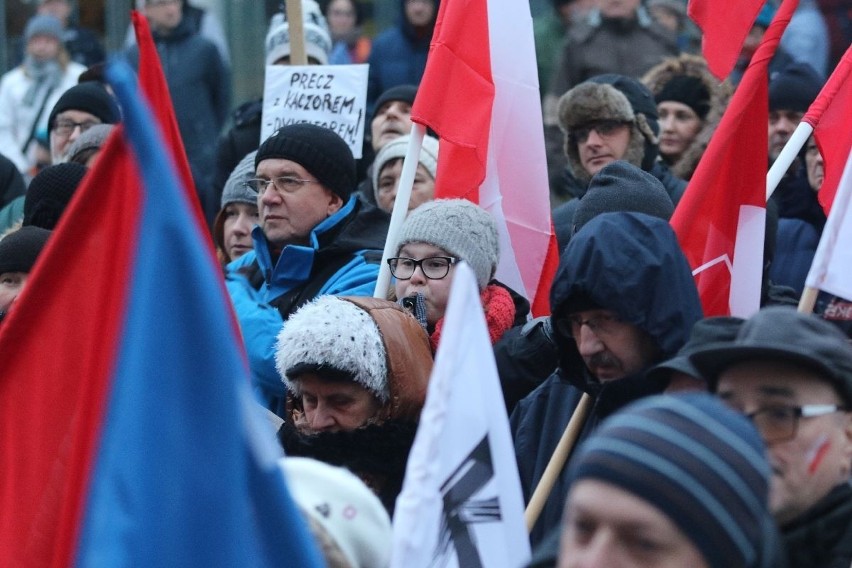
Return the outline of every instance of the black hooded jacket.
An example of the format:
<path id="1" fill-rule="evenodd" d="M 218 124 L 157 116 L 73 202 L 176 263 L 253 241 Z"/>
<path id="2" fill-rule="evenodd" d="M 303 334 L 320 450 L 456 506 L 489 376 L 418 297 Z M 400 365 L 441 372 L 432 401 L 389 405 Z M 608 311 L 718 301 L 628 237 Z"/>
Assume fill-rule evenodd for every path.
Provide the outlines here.
<path id="1" fill-rule="evenodd" d="M 668 223 L 660 219 L 637 213 L 605 213 L 592 220 L 575 235 L 562 255 L 559 268 L 551 290 L 551 304 L 555 320 L 568 313 L 579 299 L 615 312 L 621 320 L 636 326 L 651 337 L 659 350 L 658 360 L 672 357 L 687 340 L 693 324 L 702 317 L 700 302 L 690 268 Z M 528 502 L 583 392 L 592 395 L 593 405 L 579 440 L 588 436 L 603 419 L 633 400 L 662 391 L 662 385 L 647 380 L 642 372 L 603 384 L 589 373 L 574 340 L 554 329 L 554 338 L 560 353 L 558 370 L 517 405 L 510 419 L 522 486 Z M 559 524 L 568 487 L 567 467 L 562 472 L 530 537 L 533 544 L 538 543 L 548 531 Z"/>

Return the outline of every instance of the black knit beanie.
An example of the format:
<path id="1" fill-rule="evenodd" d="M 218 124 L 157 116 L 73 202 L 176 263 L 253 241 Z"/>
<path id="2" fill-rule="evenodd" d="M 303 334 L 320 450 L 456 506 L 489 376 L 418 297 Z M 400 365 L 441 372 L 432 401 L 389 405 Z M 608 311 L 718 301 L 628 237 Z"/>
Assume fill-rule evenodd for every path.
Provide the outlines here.
<path id="1" fill-rule="evenodd" d="M 304 123 L 284 126 L 273 133 L 260 147 L 255 158 L 255 168 L 262 161 L 268 159 L 286 159 L 298 163 L 319 180 L 321 184 L 342 198 L 344 202 L 348 201 L 356 182 L 355 160 L 349 147 L 343 139 L 331 130 L 320 126 Z"/>
<path id="2" fill-rule="evenodd" d="M 807 63 L 798 62 L 789 65 L 770 78 L 769 93 L 769 111 L 784 110 L 805 113 L 822 88 L 823 81 L 814 69 Z"/>
<path id="3" fill-rule="evenodd" d="M 0 240 L 0 274 L 14 272 L 29 273 L 35 263 L 38 256 L 46 243 L 51 231 L 32 226 L 26 226 L 7 235 Z"/>
<path id="4" fill-rule="evenodd" d="M 53 230 L 84 176 L 88 172 L 88 168 L 76 163 L 64 163 L 45 168 L 33 178 L 27 191 L 24 202 L 24 226 L 32 225 L 49 230 Z"/>
<path id="5" fill-rule="evenodd" d="M 408 84 L 393 86 L 380 94 L 374 106 L 374 114 L 386 103 L 390 101 L 402 101 L 413 105 L 417 92 L 417 86 Z"/>
<path id="6" fill-rule="evenodd" d="M 674 206 L 662 183 L 655 177 L 647 172 L 623 160 L 619 160 L 606 165 L 592 179 L 586 193 L 579 201 L 573 219 L 573 231 L 577 231 L 589 221 L 598 215 L 609 212 L 623 211 L 643 213 L 669 221 L 674 210 Z"/>
<path id="7" fill-rule="evenodd" d="M 105 124 L 115 124 L 121 121 L 121 115 L 119 107 L 114 98 L 99 84 L 92 82 L 87 82 L 73 86 L 63 93 L 51 111 L 48 122 L 48 130 L 51 131 L 54 127 L 55 119 L 58 114 L 67 110 L 75 110 L 89 113 L 100 119 Z"/>
<path id="8" fill-rule="evenodd" d="M 682 75 L 676 75 L 664 85 L 662 89 L 655 97 L 657 104 L 667 101 L 679 102 L 688 106 L 704 121 L 710 107 L 710 96 L 706 86 L 700 78 L 692 76 Z"/>

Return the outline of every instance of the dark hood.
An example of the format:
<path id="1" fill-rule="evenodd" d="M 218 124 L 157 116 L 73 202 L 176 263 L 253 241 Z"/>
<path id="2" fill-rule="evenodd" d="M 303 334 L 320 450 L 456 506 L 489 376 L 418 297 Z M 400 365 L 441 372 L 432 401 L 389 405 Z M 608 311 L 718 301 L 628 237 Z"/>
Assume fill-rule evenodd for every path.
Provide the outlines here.
<path id="1" fill-rule="evenodd" d="M 562 254 L 558 271 L 552 286 L 550 299 L 554 317 L 562 315 L 569 303 L 584 298 L 603 308 L 615 311 L 621 318 L 648 333 L 661 351 L 661 360 L 672 357 L 687 340 L 693 324 L 702 318 L 700 301 L 688 263 L 668 222 L 645 214 L 620 212 L 603 214 L 591 220 L 574 236 Z M 573 340 L 557 332 L 554 337 L 561 353 L 560 362 L 561 376 L 584 383 L 590 376 Z"/>

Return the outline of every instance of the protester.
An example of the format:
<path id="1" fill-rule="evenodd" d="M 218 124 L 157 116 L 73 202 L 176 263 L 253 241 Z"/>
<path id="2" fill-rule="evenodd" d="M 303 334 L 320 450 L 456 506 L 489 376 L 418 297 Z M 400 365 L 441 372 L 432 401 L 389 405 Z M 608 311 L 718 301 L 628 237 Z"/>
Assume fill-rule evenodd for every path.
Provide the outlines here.
<path id="1" fill-rule="evenodd" d="M 852 561 L 852 486 L 849 479 L 852 466 L 852 347 L 845 336 L 831 324 L 813 315 L 799 313 L 790 308 L 772 307 L 760 311 L 745 323 L 733 341 L 722 345 L 712 345 L 693 354 L 690 359 L 708 381 L 712 390 L 725 402 L 748 417 L 756 426 L 767 446 L 772 472 L 770 505 L 783 537 L 791 566 L 799 568 L 820 567 L 848 567 Z"/>
<path id="2" fill-rule="evenodd" d="M 710 72 L 704 59 L 694 55 L 683 54 L 675 58 L 669 58 L 653 68 L 641 80 L 655 96 L 660 126 L 659 149 L 660 156 L 678 178 L 690 180 L 729 102 L 733 89 L 729 82 L 719 82 Z"/>
<path id="3" fill-rule="evenodd" d="M 390 512 L 401 488 L 407 460 L 425 397 L 432 361 L 428 338 L 416 320 L 392 301 L 370 298 L 322 296 L 297 311 L 283 327 L 276 343 L 276 367 L 289 392 L 287 412 L 279 437 L 287 455 L 311 457 L 336 465 L 346 466 L 364 480 Z"/>
<path id="4" fill-rule="evenodd" d="M 112 131 L 114 126 L 110 124 L 100 124 L 92 127 L 82 134 L 73 142 L 69 145 L 67 150 L 68 160 L 71 163 L 77 163 L 87 167 L 91 168 L 100 154 L 101 150 Z"/>
<path id="5" fill-rule="evenodd" d="M 552 331 L 559 355 L 559 369 L 518 404 L 510 417 L 522 486 L 527 501 L 539 482 L 559 439 L 584 392 L 591 396 L 592 406 L 582 430 L 581 439 L 587 437 L 604 418 L 635 399 L 662 391 L 665 385 L 648 379 L 645 374 L 650 367 L 673 356 L 685 344 L 693 324 L 701 318 L 701 307 L 691 270 L 678 244 L 675 234 L 666 221 L 638 213 L 605 213 L 589 221 L 572 239 L 563 253 L 551 289 Z M 532 544 L 538 543 L 548 531 L 559 524 L 568 481 L 563 469 L 531 535 Z"/>
<path id="6" fill-rule="evenodd" d="M 543 14 L 534 18 L 533 29 L 536 52 L 539 86 L 543 98 L 546 93 L 552 79 L 552 74 L 557 62 L 566 33 L 570 28 L 583 20 L 594 6 L 597 0 L 550 0 L 553 10 L 548 10 Z"/>
<path id="7" fill-rule="evenodd" d="M 12 161 L 2 154 L 0 154 L 0 208 L 4 207 L 13 200 L 25 194 L 26 188 L 23 178 L 18 170 Z"/>
<path id="8" fill-rule="evenodd" d="M 375 208 L 368 207 L 351 194 L 355 185 L 355 163 L 349 146 L 331 130 L 308 124 L 295 124 L 282 127 L 261 145 L 255 159 L 255 179 L 248 181 L 256 193 L 260 222 L 252 231 L 253 249 L 230 264 L 227 271 L 227 285 L 241 328 L 255 387 L 268 408 L 278 413 L 283 412 L 285 390 L 274 367 L 273 348 L 276 334 L 295 309 L 319 294 L 350 295 L 373 295 L 387 228 L 386 216 Z"/>
<path id="9" fill-rule="evenodd" d="M 686 395 L 652 397 L 633 404 L 611 417 L 579 449 L 570 470 L 571 486 L 566 502 L 559 556 L 559 568 L 633 566 L 699 568 L 773 568 L 784 564 L 768 503 L 770 468 L 764 456 L 764 447 L 753 425 L 706 394 L 695 393 Z"/>
<path id="10" fill-rule="evenodd" d="M 76 84 L 78 76 L 85 70 L 84 66 L 70 60 L 62 42 L 62 24 L 52 15 L 36 15 L 28 21 L 25 31 L 26 52 L 23 63 L 0 77 L 0 152 L 12 161 L 22 174 L 28 174 L 35 163 L 35 139 L 39 130 L 47 129 L 49 125 L 48 115 L 63 93 Z"/>
<path id="11" fill-rule="evenodd" d="M 385 568 L 389 567 L 392 535 L 390 518 L 379 500 L 362 481 L 345 468 L 331 466 L 309 458 L 287 457 L 279 460 L 279 465 L 283 471 L 292 496 L 307 521 L 324 557 L 328 568 Z"/>
<path id="12" fill-rule="evenodd" d="M 367 62 L 371 49 L 372 44 L 371 39 L 363 34 L 362 26 L 364 18 L 362 9 L 356 0 L 326 0 L 323 12 L 328 23 L 333 45 L 329 59 L 329 63 L 334 65 L 345 64 L 362 64 Z"/>
<path id="13" fill-rule="evenodd" d="M 158 51 L 196 191 L 209 224 L 218 210 L 218 196 L 213 187 L 213 174 L 216 163 L 215 146 L 211 143 L 217 138 L 227 119 L 230 108 L 230 73 L 214 44 L 196 33 L 191 24 L 182 12 L 183 0 L 145 0 L 144 10 Z M 131 62 L 136 68 L 139 64 L 139 46 L 133 46 L 126 51 Z"/>
<path id="14" fill-rule="evenodd" d="M 251 230 L 259 223 L 257 194 L 247 185 L 249 180 L 254 178 L 256 150 L 245 156 L 231 174 L 225 185 L 221 200 L 221 208 L 215 219 L 212 232 L 218 258 L 223 266 L 252 250 Z"/>
<path id="15" fill-rule="evenodd" d="M 78 25 L 72 21 L 73 6 L 69 0 L 39 0 L 38 4 L 37 13 L 50 15 L 58 19 L 62 26 L 62 41 L 72 60 L 81 64 L 86 67 L 106 61 L 106 54 L 96 33 L 89 29 Z"/>
<path id="16" fill-rule="evenodd" d="M 8 313 L 16 299 L 25 287 L 30 273 L 51 232 L 40 227 L 28 226 L 16 230 L 3 236 L 0 240 L 0 324 Z"/>
<path id="17" fill-rule="evenodd" d="M 778 4 L 772 0 L 768 0 L 764 4 L 745 39 L 732 71 L 728 78 L 734 85 L 738 85 L 755 52 L 760 44 L 777 11 Z M 776 50 L 769 64 L 770 78 L 779 71 L 795 61 L 787 51 L 779 46 Z"/>
<path id="18" fill-rule="evenodd" d="M 475 273 L 491 341 L 495 342 L 516 323 L 517 315 L 523 321 L 529 306 L 528 302 L 519 311 L 511 292 L 504 286 L 493 280 L 499 258 L 499 239 L 495 221 L 488 212 L 467 200 L 459 199 L 443 199 L 425 203 L 410 213 L 404 222 L 396 247 L 396 256 L 388 259 L 394 282 L 395 297 L 413 314 L 428 332 L 433 350 L 438 349 L 455 267 L 460 260 L 468 263 Z"/>
<path id="19" fill-rule="evenodd" d="M 378 107 L 376 102 L 381 93 L 394 86 L 408 84 L 418 85 L 423 75 L 437 15 L 438 5 L 437 0 L 400 0 L 400 16 L 398 24 L 376 36 L 368 61 L 370 67 L 367 97 L 368 112 Z"/>
<path id="20" fill-rule="evenodd" d="M 55 228 L 77 189 L 88 171 L 86 167 L 73 163 L 66 163 L 48 167 L 41 172 L 33 179 L 24 198 L 23 213 L 23 226 L 32 225 L 50 230 Z"/>
<path id="21" fill-rule="evenodd" d="M 380 151 L 373 164 L 373 184 L 376 202 L 381 209 L 388 213 L 392 213 L 397 193 L 397 187 L 402 171 L 403 159 L 406 155 L 411 135 L 403 135 L 386 144 Z M 439 146 L 438 140 L 428 135 L 423 137 L 423 141 L 413 182 L 408 211 L 412 211 L 420 205 L 434 199 L 435 179 L 437 171 L 437 165 Z"/>
<path id="22" fill-rule="evenodd" d="M 49 140 L 52 164 L 59 164 L 68 160 L 68 148 L 78 137 L 91 128 L 100 124 L 117 124 L 121 119 L 120 109 L 114 98 L 99 83 L 87 82 L 71 87 L 61 96 L 51 110 L 48 123 Z"/>

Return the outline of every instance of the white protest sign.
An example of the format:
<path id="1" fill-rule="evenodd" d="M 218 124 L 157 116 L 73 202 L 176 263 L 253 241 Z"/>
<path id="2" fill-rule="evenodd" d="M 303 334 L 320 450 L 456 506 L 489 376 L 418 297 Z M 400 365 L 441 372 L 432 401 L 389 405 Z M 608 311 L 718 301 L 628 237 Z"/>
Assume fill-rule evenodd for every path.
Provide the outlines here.
<path id="1" fill-rule="evenodd" d="M 365 120 L 368 64 L 357 65 L 305 66 L 287 66 L 275 65 L 266 67 L 261 134 L 261 143 L 282 126 L 297 123 L 310 123 L 331 129 L 347 142 L 356 159 L 361 157 Z"/>

